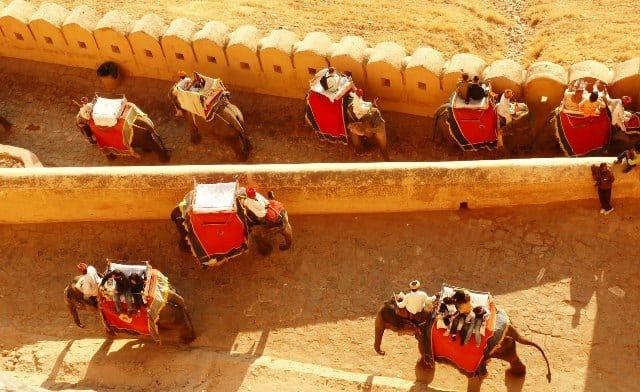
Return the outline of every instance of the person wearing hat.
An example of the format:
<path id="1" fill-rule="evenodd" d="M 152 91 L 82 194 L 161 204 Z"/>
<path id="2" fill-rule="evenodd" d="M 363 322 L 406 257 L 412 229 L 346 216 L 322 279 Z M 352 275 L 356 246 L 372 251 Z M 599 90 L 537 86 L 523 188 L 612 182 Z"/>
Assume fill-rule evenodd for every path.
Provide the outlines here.
<path id="1" fill-rule="evenodd" d="M 451 334 L 452 340 L 456 341 L 459 323 L 462 321 L 466 324 L 470 323 L 472 310 L 470 293 L 467 289 L 461 288 L 456 288 L 454 294 L 443 302 L 447 303 L 451 302 L 455 305 L 457 312 L 452 321 L 449 329 L 445 331 L 444 336 Z M 465 335 L 467 329 L 464 324 L 461 336 L 465 336 Z M 461 342 L 463 345 L 463 340 Z"/>
<path id="2" fill-rule="evenodd" d="M 469 94 L 470 83 L 469 80 L 469 74 L 461 70 L 461 79 L 458 80 L 456 84 L 456 94 L 460 99 L 464 100 L 466 104 L 469 104 L 470 99 Z"/>
<path id="3" fill-rule="evenodd" d="M 582 102 L 584 94 L 584 89 L 577 84 L 574 91 L 566 93 L 563 102 L 563 109 L 576 112 L 579 111 L 579 104 Z"/>
<path id="4" fill-rule="evenodd" d="M 606 107 L 604 103 L 599 97 L 599 94 L 596 92 L 592 92 L 588 98 L 583 99 L 583 101 L 579 104 L 579 108 L 582 113 L 584 117 L 592 117 L 600 115 L 600 109 Z"/>
<path id="5" fill-rule="evenodd" d="M 265 217 L 267 212 L 268 200 L 264 196 L 259 194 L 254 188 L 250 187 L 246 189 L 246 198 L 242 202 L 243 205 L 247 210 L 252 221 L 257 224 L 261 224 L 265 222 Z"/>
<path id="6" fill-rule="evenodd" d="M 99 286 L 101 279 L 96 269 L 92 266 L 85 263 L 80 263 L 75 267 L 84 275 L 77 281 L 76 285 L 77 289 L 82 292 L 85 300 L 93 302 L 97 305 L 97 298 L 98 294 Z"/>
<path id="7" fill-rule="evenodd" d="M 611 113 L 611 122 L 612 126 L 616 127 L 626 133 L 626 128 L 625 121 L 627 121 L 630 115 L 629 113 L 625 111 L 625 105 L 631 104 L 631 97 L 627 96 L 624 96 L 620 99 L 608 99 L 608 107 Z"/>
<path id="8" fill-rule="evenodd" d="M 349 94 L 352 100 L 351 107 L 356 118 L 359 120 L 370 112 L 372 106 L 371 102 L 366 102 L 368 101 L 363 100 L 363 90 L 354 88 Z"/>
<path id="9" fill-rule="evenodd" d="M 487 94 L 485 90 L 480 84 L 480 80 L 478 76 L 477 75 L 473 77 L 473 78 L 468 90 L 468 94 L 470 99 L 481 101 Z"/>
<path id="10" fill-rule="evenodd" d="M 409 283 L 410 292 L 406 294 L 402 293 L 395 296 L 396 304 L 399 309 L 405 309 L 409 314 L 409 319 L 420 322 L 426 321 L 433 308 L 433 303 L 436 299 L 435 296 L 431 297 L 425 292 L 420 289 L 421 285 L 418 280 L 414 280 Z"/>

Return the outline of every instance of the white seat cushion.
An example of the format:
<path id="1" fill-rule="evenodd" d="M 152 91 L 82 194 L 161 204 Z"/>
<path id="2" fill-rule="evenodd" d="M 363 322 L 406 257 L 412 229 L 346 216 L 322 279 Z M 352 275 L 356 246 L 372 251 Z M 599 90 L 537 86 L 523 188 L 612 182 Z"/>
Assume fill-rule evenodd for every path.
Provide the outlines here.
<path id="1" fill-rule="evenodd" d="M 99 126 L 110 127 L 115 126 L 121 114 L 126 102 L 125 98 L 117 99 L 111 99 L 98 97 L 93 107 L 92 116 L 94 123 Z"/>

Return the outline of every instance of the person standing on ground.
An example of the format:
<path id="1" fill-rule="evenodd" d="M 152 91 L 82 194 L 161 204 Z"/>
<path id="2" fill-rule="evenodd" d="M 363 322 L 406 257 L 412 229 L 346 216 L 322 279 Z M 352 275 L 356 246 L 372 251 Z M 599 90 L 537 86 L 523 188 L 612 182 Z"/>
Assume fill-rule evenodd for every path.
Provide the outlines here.
<path id="1" fill-rule="evenodd" d="M 596 181 L 599 199 L 601 206 L 600 214 L 607 215 L 615 209 L 611 206 L 611 199 L 612 185 L 615 180 L 614 176 L 608 165 L 602 162 L 599 166 L 593 165 L 591 167 L 593 179 Z"/>

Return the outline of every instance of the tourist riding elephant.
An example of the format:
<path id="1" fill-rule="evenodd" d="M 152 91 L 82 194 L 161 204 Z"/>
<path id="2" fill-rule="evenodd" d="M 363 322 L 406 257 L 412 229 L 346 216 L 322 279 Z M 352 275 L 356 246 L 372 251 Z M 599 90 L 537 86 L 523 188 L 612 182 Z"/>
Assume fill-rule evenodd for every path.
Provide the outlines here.
<path id="1" fill-rule="evenodd" d="M 349 136 L 354 147 L 358 153 L 362 152 L 365 140 L 374 140 L 378 146 L 385 161 L 390 161 L 387 149 L 387 140 L 385 123 L 380 111 L 374 102 L 368 113 L 358 120 L 354 114 L 352 109 L 349 110 L 349 121 L 347 127 L 349 131 Z"/>
<path id="2" fill-rule="evenodd" d="M 76 126 L 80 132 L 84 135 L 91 144 L 97 144 L 105 151 L 107 158 L 113 160 L 118 155 L 133 156 L 139 158 L 138 150 L 145 152 L 155 152 L 161 162 L 166 162 L 170 160 L 171 154 L 170 150 L 165 146 L 163 140 L 157 132 L 153 121 L 133 103 L 128 102 L 127 104 L 136 114 L 135 118 L 132 122 L 130 117 L 125 118 L 123 123 L 110 128 L 106 134 L 116 132 L 120 135 L 115 139 L 109 138 L 105 138 L 101 128 L 92 129 L 86 114 L 83 114 L 83 106 L 76 116 Z"/>
<path id="3" fill-rule="evenodd" d="M 394 298 L 383 304 L 377 313 L 375 323 L 375 333 L 374 348 L 377 353 L 385 356 L 385 352 L 381 349 L 381 344 L 383 336 L 385 330 L 388 329 L 402 335 L 413 335 L 417 339 L 420 353 L 419 365 L 428 367 L 429 361 L 427 360 L 425 346 L 423 337 L 426 333 L 425 329 L 431 328 L 431 322 L 424 326 L 419 326 L 407 319 L 398 316 L 396 312 L 396 303 Z M 520 335 L 513 325 L 509 322 L 507 325 L 502 339 L 489 355 L 483 358 L 480 368 L 485 369 L 486 362 L 492 358 L 500 359 L 510 363 L 509 372 L 515 376 L 524 376 L 526 372 L 526 368 L 519 358 L 516 351 L 516 343 L 532 346 L 538 349 L 542 354 L 546 362 L 547 368 L 547 378 L 550 383 L 551 379 L 551 373 L 549 363 L 545 353 L 539 345 L 520 336 Z M 470 382 L 469 386 L 470 390 L 473 381 L 479 385 L 486 376 L 486 373 L 477 377 L 469 377 Z M 452 364 L 451 362 L 440 359 L 435 354 L 435 360 L 439 362 Z"/>
<path id="4" fill-rule="evenodd" d="M 176 110 L 179 113 L 186 119 L 186 124 L 189 130 L 191 143 L 198 144 L 202 138 L 198 125 L 198 116 L 208 122 L 217 116 L 228 126 L 237 133 L 237 137 L 240 144 L 239 158 L 242 160 L 247 160 L 253 147 L 248 137 L 244 128 L 244 118 L 242 113 L 238 107 L 230 102 L 226 91 L 222 94 L 216 107 L 209 112 L 208 117 L 203 117 L 183 108 L 180 104 L 177 94 L 179 82 L 172 86 L 168 95 Z"/>
<path id="5" fill-rule="evenodd" d="M 502 130 L 499 135 L 498 141 L 491 146 L 491 148 L 502 147 L 507 151 L 513 153 L 523 149 L 530 151 L 536 148 L 545 141 L 539 139 L 536 128 L 532 122 L 533 118 L 527 113 L 519 117 L 514 117 L 512 122 L 509 127 Z M 454 137 L 451 126 L 451 121 L 455 121 L 451 118 L 450 102 L 440 106 L 436 111 L 434 115 L 434 121 L 433 142 L 439 145 L 446 143 L 453 145 L 459 145 L 460 142 Z M 546 127 L 548 134 L 553 138 L 550 130 Z M 464 128 L 460 131 L 464 132 Z"/>
<path id="6" fill-rule="evenodd" d="M 157 322 L 157 326 L 160 331 L 179 331 L 182 343 L 188 343 L 194 340 L 196 336 L 190 317 L 186 309 L 185 303 L 183 298 L 172 285 L 168 292 L 166 304 L 160 313 Z M 74 321 L 77 326 L 84 328 L 85 326 L 80 320 L 77 310 L 83 310 L 88 308 L 94 311 L 99 311 L 94 296 L 89 300 L 85 300 L 83 294 L 77 287 L 78 281 L 84 276 L 80 275 L 75 277 L 71 283 L 64 289 L 65 302 Z M 108 329 L 106 334 L 113 335 L 113 333 Z"/>
<path id="7" fill-rule="evenodd" d="M 284 242 L 279 245 L 279 249 L 283 251 L 290 249 L 292 242 L 293 234 L 287 211 L 283 209 L 280 214 L 278 221 L 271 223 L 254 224 L 250 219 L 246 219 L 249 231 L 253 236 L 257 243 L 259 251 L 264 255 L 270 254 L 272 247 L 271 239 L 275 236 L 282 235 Z M 170 217 L 179 232 L 179 245 L 181 250 L 185 252 L 191 252 L 192 250 L 188 240 L 189 235 L 180 205 L 179 205 L 172 210 Z M 268 198 L 273 201 L 275 198 L 273 191 L 268 191 Z"/>

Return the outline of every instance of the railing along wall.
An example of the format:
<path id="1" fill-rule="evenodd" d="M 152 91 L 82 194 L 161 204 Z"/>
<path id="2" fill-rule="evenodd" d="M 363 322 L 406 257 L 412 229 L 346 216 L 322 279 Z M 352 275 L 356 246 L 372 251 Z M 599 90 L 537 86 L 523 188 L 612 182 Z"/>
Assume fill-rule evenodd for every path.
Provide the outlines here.
<path id="1" fill-rule="evenodd" d="M 211 21 L 202 26 L 185 18 L 180 18 L 167 23 L 155 14 L 148 14 L 136 20 L 125 12 L 116 10 L 100 15 L 85 4 L 69 10 L 57 4 L 45 3 L 38 8 L 25 0 L 15 0 L 5 4 L 0 0 L 0 55 L 10 57 L 84 68 L 97 68 L 103 61 L 115 61 L 126 75 L 174 81 L 177 70 L 194 71 L 221 78 L 230 89 L 302 99 L 307 91 L 309 79 L 320 69 L 331 65 L 351 75 L 368 99 L 378 98 L 382 109 L 424 116 L 431 116 L 435 109 L 449 97 L 462 70 L 491 82 L 495 90 L 511 89 L 531 106 L 542 105 L 550 110 L 560 103 L 566 85 L 577 78 L 599 79 L 608 84 L 613 96 L 630 95 L 635 109 L 640 99 L 640 58 L 635 58 L 615 65 L 612 69 L 601 63 L 591 60 L 582 61 L 568 68 L 546 61 L 535 62 L 526 68 L 512 60 L 498 60 L 488 64 L 483 58 L 467 53 L 457 54 L 448 59 L 434 48 L 420 47 L 409 53 L 398 43 L 384 42 L 372 46 L 359 36 L 347 36 L 337 40 L 322 32 L 312 32 L 302 37 L 284 29 L 272 30 L 265 35 L 254 26 L 241 26 L 232 31 L 223 22 Z"/>

